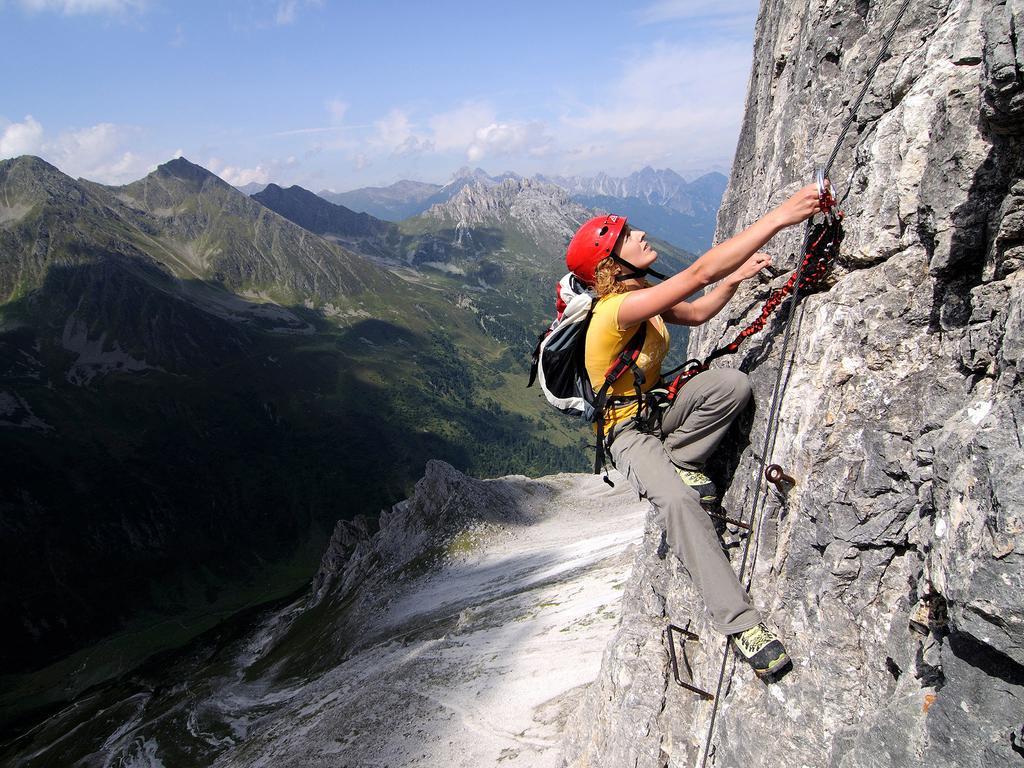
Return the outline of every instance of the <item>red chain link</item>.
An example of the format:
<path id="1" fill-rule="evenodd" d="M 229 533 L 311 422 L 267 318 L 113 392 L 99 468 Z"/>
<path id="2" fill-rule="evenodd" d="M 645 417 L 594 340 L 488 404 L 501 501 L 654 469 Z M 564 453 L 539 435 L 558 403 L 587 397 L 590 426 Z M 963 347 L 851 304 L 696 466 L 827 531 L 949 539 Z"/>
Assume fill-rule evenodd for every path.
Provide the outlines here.
<path id="1" fill-rule="evenodd" d="M 808 250 L 803 259 L 802 269 L 795 270 L 783 286 L 773 291 L 765 302 L 758 317 L 739 333 L 732 342 L 715 350 L 702 362 L 695 359 L 687 361 L 684 368 L 668 386 L 668 397 L 671 402 L 680 388 L 692 377 L 708 369 L 710 361 L 725 354 L 735 353 L 745 339 L 763 330 L 770 316 L 793 291 L 800 274 L 799 287 L 803 294 L 819 289 L 837 252 L 843 236 L 841 224 L 842 212 L 837 211 L 815 227 Z"/>

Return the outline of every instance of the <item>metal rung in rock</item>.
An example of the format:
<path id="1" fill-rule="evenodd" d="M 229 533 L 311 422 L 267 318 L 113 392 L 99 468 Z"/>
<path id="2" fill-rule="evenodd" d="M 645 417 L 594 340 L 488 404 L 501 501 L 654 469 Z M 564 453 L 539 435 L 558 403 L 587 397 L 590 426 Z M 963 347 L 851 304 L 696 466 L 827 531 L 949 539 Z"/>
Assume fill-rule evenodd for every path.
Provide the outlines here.
<path id="1" fill-rule="evenodd" d="M 669 655 L 675 681 L 682 687 L 694 693 L 699 695 L 706 700 L 712 700 L 716 697 L 709 692 L 684 681 L 680 678 L 676 653 L 675 650 L 675 642 L 673 631 L 680 633 L 682 636 L 682 641 L 681 645 L 685 654 L 685 641 L 690 640 L 699 641 L 699 636 L 675 625 L 669 624 L 667 629 L 669 645 Z"/>
<path id="2" fill-rule="evenodd" d="M 714 511 L 707 509 L 705 510 L 711 517 L 719 519 L 745 530 L 745 531 L 749 532 L 750 528 L 749 524 L 737 519 L 726 516 L 724 513 Z"/>

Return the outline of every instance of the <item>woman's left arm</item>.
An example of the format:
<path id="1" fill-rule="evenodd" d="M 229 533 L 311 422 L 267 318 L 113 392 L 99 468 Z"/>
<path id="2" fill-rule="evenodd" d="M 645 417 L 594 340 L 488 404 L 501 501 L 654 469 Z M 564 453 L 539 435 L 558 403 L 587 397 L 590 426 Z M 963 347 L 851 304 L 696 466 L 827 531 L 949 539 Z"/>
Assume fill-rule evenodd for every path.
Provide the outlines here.
<path id="1" fill-rule="evenodd" d="M 733 297 L 740 283 L 756 274 L 771 263 L 771 257 L 767 254 L 759 252 L 754 254 L 736 270 L 725 277 L 711 290 L 699 298 L 692 301 L 682 301 L 662 313 L 661 317 L 667 322 L 681 325 L 694 326 L 700 325 L 717 315 Z"/>

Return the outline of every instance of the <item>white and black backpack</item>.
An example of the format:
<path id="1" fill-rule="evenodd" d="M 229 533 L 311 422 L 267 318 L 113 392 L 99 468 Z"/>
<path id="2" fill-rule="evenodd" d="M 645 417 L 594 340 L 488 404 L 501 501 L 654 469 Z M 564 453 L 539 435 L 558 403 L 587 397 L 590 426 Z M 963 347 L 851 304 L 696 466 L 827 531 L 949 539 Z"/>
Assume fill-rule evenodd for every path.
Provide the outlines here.
<path id="1" fill-rule="evenodd" d="M 605 374 L 605 380 L 600 389 L 594 392 L 585 364 L 585 341 L 596 298 L 574 274 L 568 273 L 559 282 L 557 288 L 556 318 L 539 337 L 533 356 L 528 387 L 538 381 L 548 403 L 562 412 L 579 417 L 587 423 L 596 423 L 598 436 L 594 472 L 599 474 L 604 465 L 604 412 L 609 402 L 607 393 L 612 384 L 630 370 L 634 374 L 635 396 L 627 398 L 616 397 L 616 401 L 631 400 L 643 401 L 641 390 L 645 377 L 636 363 L 645 340 L 647 323 L 642 323 Z"/>

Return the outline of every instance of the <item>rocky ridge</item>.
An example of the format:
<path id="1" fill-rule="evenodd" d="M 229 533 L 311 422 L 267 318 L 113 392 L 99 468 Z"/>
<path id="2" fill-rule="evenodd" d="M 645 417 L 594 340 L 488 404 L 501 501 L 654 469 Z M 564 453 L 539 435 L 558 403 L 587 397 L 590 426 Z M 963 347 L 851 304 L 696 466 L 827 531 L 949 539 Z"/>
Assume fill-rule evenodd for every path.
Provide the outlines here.
<path id="1" fill-rule="evenodd" d="M 786 361 L 780 361 L 781 320 L 751 340 L 733 363 L 750 373 L 758 409 L 722 449 L 713 473 L 730 485 L 722 504 L 736 514 L 750 514 L 776 370 L 785 362 L 787 375 L 773 460 L 797 480 L 795 486 L 761 496 L 762 523 L 751 547 L 751 593 L 785 637 L 794 661 L 793 671 L 767 686 L 729 661 L 708 766 L 1018 766 L 1024 747 L 1020 702 L 1024 695 L 1024 475 L 1020 358 L 1024 340 L 1024 286 L 1019 268 L 1024 248 L 1024 57 L 1014 41 L 1024 19 L 1020 3 L 955 0 L 910 4 L 832 171 L 846 209 L 846 239 L 828 290 L 804 298 L 796 318 L 798 332 Z M 729 186 L 718 220 L 719 239 L 740 230 L 812 175 L 802 157 L 826 158 L 900 3 L 800 4 L 770 0 L 760 9 L 746 117 Z M 671 680 L 664 627 L 671 620 L 702 637 L 687 646 L 683 675 L 714 691 L 723 649 L 684 570 L 651 532 L 638 556 L 624 600 L 622 621 L 605 654 L 601 674 L 567 732 L 565 766 L 700 766 L 712 707 Z M 751 289 L 737 296 L 729 311 L 694 334 L 688 356 L 701 358 L 757 315 L 765 290 Z M 800 232 L 792 229 L 771 246 L 779 256 L 799 248 Z M 742 539 L 730 529 L 723 539 L 738 569 Z"/>
<path id="2" fill-rule="evenodd" d="M 279 604 L 224 623 L 180 651 L 93 691 L 32 729 L 0 746 L 0 763 L 23 768 L 73 763 L 77 765 L 364 766 L 395 765 L 433 767 L 515 764 L 552 768 L 558 764 L 558 733 L 584 687 L 596 672 L 604 639 L 614 626 L 622 583 L 643 530 L 645 511 L 623 482 L 611 489 L 593 475 L 560 475 L 533 480 L 520 476 L 484 481 L 469 478 L 441 461 L 431 461 L 410 497 L 381 514 L 379 528 L 364 518 L 339 523 L 310 589 Z"/>
<path id="3" fill-rule="evenodd" d="M 252 199 L 306 230 L 320 235 L 354 253 L 379 261 L 393 261 L 395 252 L 399 250 L 399 235 L 396 225 L 379 219 L 367 213 L 358 213 L 342 205 L 333 203 L 301 187 L 294 185 L 285 189 L 270 183 L 261 191 L 251 195 Z"/>
<path id="4" fill-rule="evenodd" d="M 507 178 L 497 183 L 475 180 L 466 185 L 447 202 L 435 204 L 422 215 L 426 218 L 453 223 L 457 233 L 464 233 L 475 227 L 513 224 L 538 243 L 551 242 L 559 251 L 590 213 L 586 208 L 572 201 L 565 191 L 555 186 L 521 178 Z"/>
<path id="5" fill-rule="evenodd" d="M 395 222 L 422 212 L 430 199 L 442 189 L 442 185 L 406 180 L 402 180 L 385 187 L 368 187 L 342 192 L 333 192 L 329 190 L 321 190 L 318 195 L 328 201 L 357 211 L 361 211 L 383 220 Z"/>
<path id="6" fill-rule="evenodd" d="M 312 192 L 294 185 L 286 189 L 274 184 L 269 184 L 261 191 L 250 196 L 257 201 L 307 230 L 323 235 L 352 236 L 384 235 L 392 229 L 388 224 L 366 213 L 357 213 L 341 205 L 328 202 Z"/>
<path id="7" fill-rule="evenodd" d="M 727 179 L 723 174 L 715 172 L 706 174 L 689 182 L 671 169 L 654 169 L 648 166 L 625 177 L 613 177 L 601 172 L 593 177 L 569 176 L 537 176 L 538 180 L 557 185 L 576 197 L 592 197 L 637 198 L 651 205 L 663 207 L 685 214 L 714 214 L 718 207 Z"/>
<path id="8" fill-rule="evenodd" d="M 283 289 L 291 294 L 291 298 L 312 297 L 317 303 L 358 293 L 386 289 L 390 281 L 350 253 L 307 235 L 307 231 L 243 194 L 207 170 L 181 157 L 163 164 L 145 178 L 122 187 L 91 186 L 97 193 L 106 193 L 122 204 L 120 213 L 161 239 L 176 271 L 197 277 L 212 277 L 234 291 Z"/>

